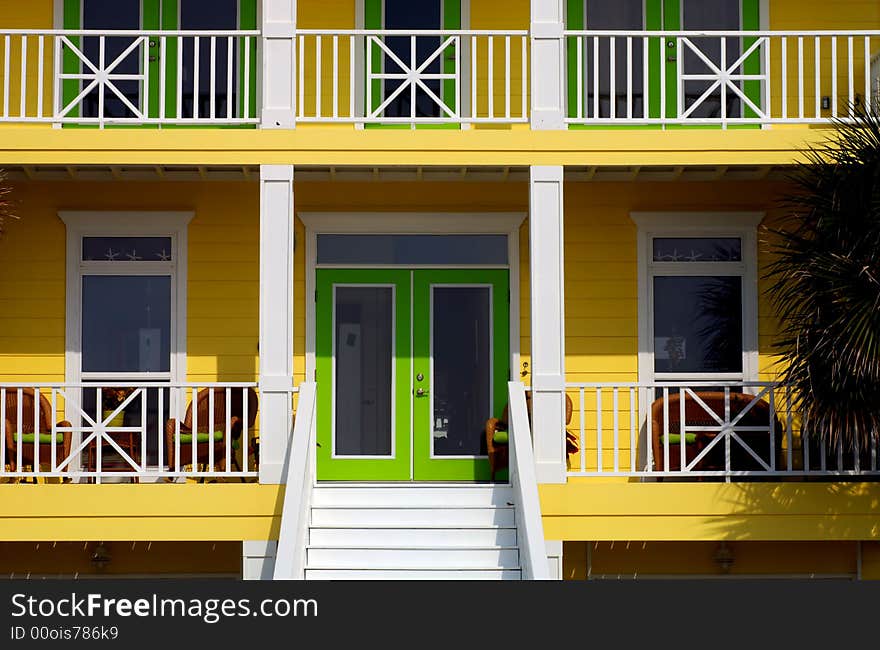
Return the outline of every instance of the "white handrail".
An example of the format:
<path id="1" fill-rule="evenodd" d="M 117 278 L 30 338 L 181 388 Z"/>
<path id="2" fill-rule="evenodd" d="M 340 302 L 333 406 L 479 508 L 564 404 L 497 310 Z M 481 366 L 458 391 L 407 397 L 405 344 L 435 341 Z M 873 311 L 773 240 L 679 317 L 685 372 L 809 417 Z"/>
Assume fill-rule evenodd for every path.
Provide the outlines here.
<path id="1" fill-rule="evenodd" d="M 313 478 L 314 417 L 316 406 L 316 384 L 312 382 L 304 382 L 299 385 L 299 401 L 289 445 L 288 464 L 285 493 L 277 552 L 273 576 L 273 580 L 293 580 L 304 579 L 305 549 L 308 530 Z"/>
<path id="2" fill-rule="evenodd" d="M 520 549 L 520 560 L 524 579 L 539 580 L 546 580 L 550 579 L 534 462 L 532 443 L 524 386 L 521 382 L 509 382 L 509 475 L 514 494 L 518 544 Z"/>

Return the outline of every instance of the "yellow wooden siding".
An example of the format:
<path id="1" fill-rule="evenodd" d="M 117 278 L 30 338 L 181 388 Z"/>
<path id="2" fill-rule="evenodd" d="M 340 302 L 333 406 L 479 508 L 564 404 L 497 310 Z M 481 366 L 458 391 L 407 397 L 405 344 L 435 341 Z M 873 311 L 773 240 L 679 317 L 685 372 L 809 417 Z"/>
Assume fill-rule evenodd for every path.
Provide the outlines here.
<path id="1" fill-rule="evenodd" d="M 57 214 L 59 210 L 193 210 L 195 214 L 188 231 L 187 379 L 191 381 L 254 381 L 257 375 L 259 204 L 257 183 L 115 183 L 59 182 L 55 183 L 25 183 L 14 186 L 12 196 L 19 219 L 9 221 L 6 234 L 0 241 L 0 256 L 5 262 L 0 282 L 0 381 L 63 381 L 65 339 L 66 231 Z"/>
<path id="2" fill-rule="evenodd" d="M 0 40 L 0 95 L 8 82 L 8 116 L 15 117 L 22 115 L 21 104 L 23 95 L 25 106 L 24 115 L 32 116 L 37 114 L 39 99 L 38 79 L 42 78 L 42 113 L 51 117 L 54 98 L 53 75 L 53 38 L 43 38 L 42 77 L 40 77 L 39 56 L 40 39 L 36 36 L 27 36 L 27 64 L 24 74 L 26 81 L 22 94 L 23 76 L 21 66 L 22 36 L 4 36 Z M 25 29 L 53 29 L 54 13 L 52 0 L 33 0 L 26 2 L 15 0 L 0 0 L 0 30 Z M 0 98 L 0 114 L 6 114 L 6 95 Z M 50 125 L 32 125 L 38 128 L 46 128 Z M 11 125 L 0 125 L 1 129 Z"/>

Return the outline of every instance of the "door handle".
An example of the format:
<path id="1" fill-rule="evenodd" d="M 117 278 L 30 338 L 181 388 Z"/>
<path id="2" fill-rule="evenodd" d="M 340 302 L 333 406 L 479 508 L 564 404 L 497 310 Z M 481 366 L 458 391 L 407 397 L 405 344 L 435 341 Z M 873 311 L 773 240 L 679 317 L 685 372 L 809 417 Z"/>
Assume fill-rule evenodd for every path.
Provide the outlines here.
<path id="1" fill-rule="evenodd" d="M 427 391 L 422 388 L 420 388 L 416 390 L 416 396 L 419 397 L 423 397 L 428 395 L 428 391 Z"/>

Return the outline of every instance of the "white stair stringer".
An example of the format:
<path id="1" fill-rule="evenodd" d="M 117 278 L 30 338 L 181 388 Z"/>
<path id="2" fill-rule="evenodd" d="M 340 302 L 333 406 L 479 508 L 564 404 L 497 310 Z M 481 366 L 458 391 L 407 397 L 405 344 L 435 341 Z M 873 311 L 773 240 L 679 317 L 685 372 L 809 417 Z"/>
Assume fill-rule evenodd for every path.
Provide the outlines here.
<path id="1" fill-rule="evenodd" d="M 305 579 L 317 580 L 522 580 L 513 493 L 509 485 L 414 485 L 320 484 L 313 488 L 305 560 Z"/>

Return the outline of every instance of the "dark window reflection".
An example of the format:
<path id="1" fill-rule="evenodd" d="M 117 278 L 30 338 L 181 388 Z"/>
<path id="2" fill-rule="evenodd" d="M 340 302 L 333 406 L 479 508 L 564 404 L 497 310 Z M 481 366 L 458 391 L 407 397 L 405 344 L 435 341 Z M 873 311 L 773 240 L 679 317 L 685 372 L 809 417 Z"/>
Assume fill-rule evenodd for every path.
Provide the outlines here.
<path id="1" fill-rule="evenodd" d="M 482 455 L 486 454 L 484 428 L 491 411 L 491 293 L 488 287 L 436 287 L 432 289 L 433 297 L 432 353 L 433 363 L 433 447 L 435 455 Z"/>
<path id="2" fill-rule="evenodd" d="M 584 112 L 587 117 L 610 117 L 612 101 L 615 107 L 615 117 L 627 117 L 627 84 L 628 72 L 627 39 L 623 37 L 614 37 L 615 55 L 615 97 L 611 98 L 611 37 L 584 38 Z M 586 28 L 592 30 L 627 30 L 638 31 L 644 28 L 643 0 L 621 0 L 614 2 L 603 0 L 586 0 L 585 13 Z M 632 101 L 632 116 L 644 116 L 644 101 L 643 46 L 641 38 L 633 38 L 631 65 Z M 596 78 L 594 74 L 595 46 L 594 41 L 598 41 L 598 58 L 599 70 L 598 83 L 599 113 L 595 112 Z"/>
<path id="3" fill-rule="evenodd" d="M 471 264 L 481 265 L 496 264 L 505 266 L 508 262 L 508 244 L 506 235 L 338 235 L 324 234 L 317 237 L 317 260 L 319 264 L 359 264 L 432 265 Z"/>
<path id="4" fill-rule="evenodd" d="M 393 290 L 389 287 L 335 287 L 335 455 L 390 455 L 392 450 L 392 374 L 393 352 Z"/>
<path id="5" fill-rule="evenodd" d="M 171 278 L 167 276 L 83 276 L 82 295 L 82 372 L 170 372 L 171 292 Z"/>
<path id="6" fill-rule="evenodd" d="M 682 29 L 690 31 L 737 31 L 741 29 L 741 0 L 681 0 L 682 18 Z M 689 38 L 695 48 L 717 67 L 723 71 L 736 62 L 742 52 L 740 38 L 726 38 L 726 60 L 721 60 L 721 40 L 716 37 L 711 38 Z M 689 116 L 696 118 L 721 118 L 722 93 L 719 87 L 698 105 Z M 693 51 L 682 44 L 683 66 L 685 74 L 691 75 L 718 74 L 710 66 Z M 685 111 L 697 102 L 714 82 L 705 80 L 684 81 Z M 727 117 L 742 117 L 742 102 L 731 88 L 726 91 Z M 742 74 L 742 69 L 738 68 L 733 74 Z M 735 82 L 741 88 L 741 82 Z"/>
<path id="7" fill-rule="evenodd" d="M 211 37 L 199 37 L 199 80 L 196 86 L 195 73 L 195 38 L 183 38 L 182 81 L 182 105 L 183 117 L 195 117 L 196 88 L 198 91 L 198 117 L 211 117 Z M 180 0 L 180 28 L 184 30 L 205 30 L 226 31 L 238 29 L 239 20 L 238 0 Z M 228 55 L 230 48 L 227 37 L 215 37 L 214 111 L 216 117 L 226 117 L 227 113 L 233 117 L 237 117 L 238 91 L 239 41 L 232 39 L 232 65 L 230 70 Z M 230 78 L 232 82 L 232 95 L 227 92 Z M 251 94 L 256 89 L 250 87 Z"/>
<path id="8" fill-rule="evenodd" d="M 653 262 L 742 262 L 742 247 L 740 238 L 653 238 Z"/>
<path id="9" fill-rule="evenodd" d="M 117 0 L 110 2 L 103 0 L 82 0 L 82 28 L 86 30 L 139 30 L 141 26 L 141 4 L 139 0 Z M 104 60 L 106 69 L 131 46 L 136 37 L 128 36 L 109 36 L 104 38 Z M 112 75 L 140 75 L 143 56 L 142 46 L 137 46 L 108 72 Z M 104 117 L 131 118 L 136 116 L 108 85 L 104 93 Z M 142 110 L 140 95 L 140 82 L 135 79 L 112 79 L 109 83 L 138 110 Z M 81 37 L 81 52 L 100 71 L 100 37 Z M 99 87 L 97 86 L 82 100 L 82 117 L 99 117 Z M 83 74 L 93 75 L 94 71 L 83 62 L 80 69 Z M 86 87 L 90 82 L 84 79 L 82 88 Z"/>
<path id="10" fill-rule="evenodd" d="M 654 277 L 654 355 L 656 372 L 729 373 L 742 372 L 742 290 L 740 277 Z"/>
<path id="11" fill-rule="evenodd" d="M 384 27 L 389 30 L 438 30 L 442 28 L 442 0 L 385 0 Z M 384 117 L 410 117 L 412 107 L 412 94 L 405 79 L 385 79 L 383 101 L 403 84 L 408 86 L 386 107 Z M 417 88 L 415 95 L 415 117 L 441 117 L 441 107 L 423 88 Z M 412 68 L 411 38 L 407 36 L 396 36 L 385 39 L 386 45 L 407 68 Z M 421 36 L 416 38 L 416 50 L 415 69 L 419 68 L 441 45 L 441 37 Z M 445 58 L 453 56 L 454 49 L 451 45 L 420 72 L 428 74 L 440 74 Z M 383 52 L 384 74 L 402 74 L 406 72 L 393 58 Z M 440 79 L 431 79 L 422 81 L 439 99 L 443 100 Z"/>

